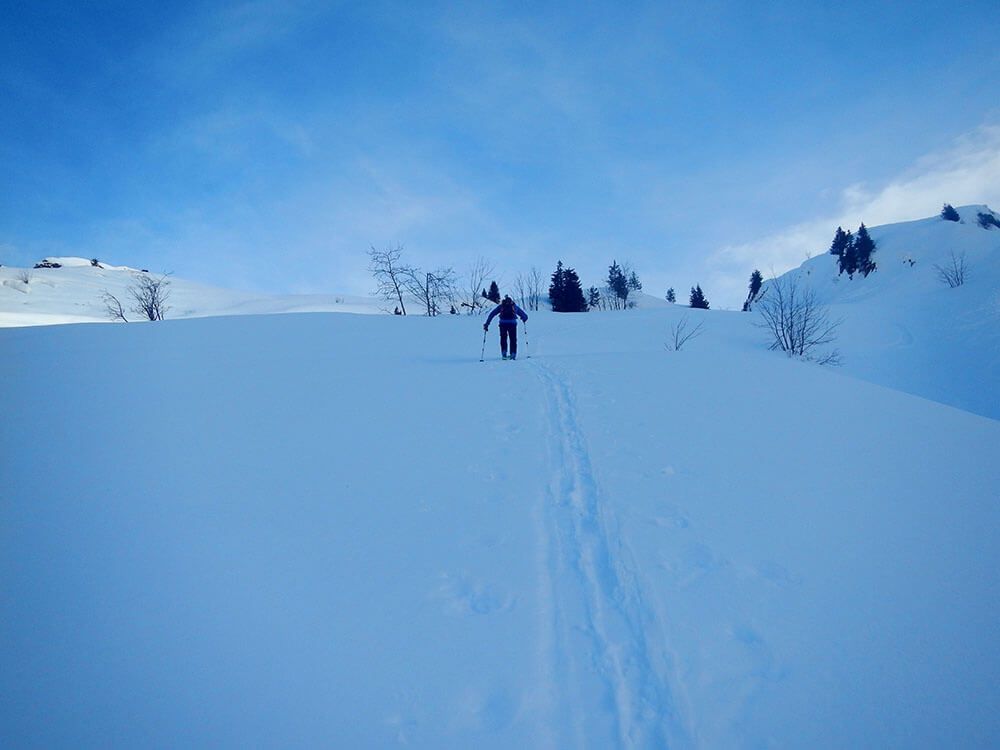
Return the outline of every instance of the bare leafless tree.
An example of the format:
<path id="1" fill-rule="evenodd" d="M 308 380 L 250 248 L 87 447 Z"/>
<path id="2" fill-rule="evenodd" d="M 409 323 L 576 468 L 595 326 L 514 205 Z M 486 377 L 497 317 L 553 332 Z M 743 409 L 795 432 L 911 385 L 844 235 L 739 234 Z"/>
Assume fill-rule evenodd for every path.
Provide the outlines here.
<path id="1" fill-rule="evenodd" d="M 529 308 L 538 312 L 543 293 L 545 293 L 545 277 L 537 267 L 533 266 L 528 274 L 529 296 Z"/>
<path id="2" fill-rule="evenodd" d="M 116 321 L 129 322 L 125 314 L 124 307 L 118 297 L 105 290 L 102 294 L 102 302 L 104 303 L 106 311 L 111 320 Z"/>
<path id="3" fill-rule="evenodd" d="M 131 310 L 151 321 L 163 320 L 166 312 L 170 309 L 166 304 L 169 294 L 168 288 L 171 282 L 167 278 L 168 274 L 157 277 L 144 273 L 135 273 L 134 282 L 126 289 L 134 301 Z"/>
<path id="4" fill-rule="evenodd" d="M 472 265 L 466 275 L 462 289 L 462 297 L 461 306 L 467 308 L 468 315 L 474 314 L 487 305 L 482 293 L 485 288 L 486 280 L 494 274 L 494 265 L 483 257 L 479 257 Z"/>
<path id="5" fill-rule="evenodd" d="M 32 274 L 27 270 L 20 270 L 16 275 L 16 279 L 25 285 L 29 285 L 32 279 Z"/>
<path id="6" fill-rule="evenodd" d="M 835 342 L 837 330 L 842 321 L 830 318 L 826 308 L 818 303 L 814 292 L 810 287 L 801 288 L 796 277 L 787 276 L 780 279 L 773 278 L 757 299 L 757 308 L 760 314 L 760 321 L 757 325 L 767 330 L 771 337 L 770 349 L 784 351 L 790 356 L 797 356 L 827 364 L 840 364 L 840 354 L 835 350 L 827 354 L 817 355 L 817 348 Z"/>
<path id="7" fill-rule="evenodd" d="M 376 249 L 373 245 L 368 252 L 369 260 L 369 270 L 375 279 L 376 287 L 374 294 L 392 304 L 397 305 L 402 315 L 406 315 L 404 296 L 407 286 L 407 280 L 412 279 L 415 273 L 415 269 L 401 262 L 403 246 L 399 244 L 383 249 Z"/>
<path id="8" fill-rule="evenodd" d="M 666 343 L 666 348 L 671 351 L 681 351 L 682 347 L 690 340 L 701 334 L 704 325 L 704 321 L 700 321 L 697 325 L 692 328 L 688 316 L 684 315 L 671 329 L 670 334 L 670 338 Z"/>
<path id="9" fill-rule="evenodd" d="M 515 278 L 512 287 L 517 303 L 524 309 L 532 310 L 531 303 L 530 278 L 524 274 L 518 274 Z"/>
<path id="10" fill-rule="evenodd" d="M 950 263 L 943 267 L 936 264 L 932 267 L 937 271 L 937 278 L 951 288 L 955 288 L 965 283 L 968 269 L 964 252 L 957 256 L 952 250 L 950 253 Z"/>
<path id="11" fill-rule="evenodd" d="M 432 317 L 437 315 L 451 306 L 456 295 L 456 276 L 454 270 L 450 267 L 438 269 L 432 272 L 423 272 L 415 270 L 406 277 L 404 281 L 405 287 L 410 294 L 419 301 L 424 308 L 427 316 Z"/>

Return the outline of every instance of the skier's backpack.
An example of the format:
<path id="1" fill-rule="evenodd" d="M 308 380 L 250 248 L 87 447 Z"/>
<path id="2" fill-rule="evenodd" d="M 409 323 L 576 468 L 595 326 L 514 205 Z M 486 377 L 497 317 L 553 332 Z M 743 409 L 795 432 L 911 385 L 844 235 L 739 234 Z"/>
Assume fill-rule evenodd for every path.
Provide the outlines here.
<path id="1" fill-rule="evenodd" d="M 505 321 L 515 320 L 515 305 L 513 301 L 505 299 L 501 304 L 501 308 L 500 317 L 501 321 L 507 320 Z"/>

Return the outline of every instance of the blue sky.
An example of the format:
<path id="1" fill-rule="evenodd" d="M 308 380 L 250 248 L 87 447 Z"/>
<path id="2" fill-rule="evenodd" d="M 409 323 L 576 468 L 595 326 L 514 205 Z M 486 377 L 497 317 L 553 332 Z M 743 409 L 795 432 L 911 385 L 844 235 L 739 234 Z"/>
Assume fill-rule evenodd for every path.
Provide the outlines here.
<path id="1" fill-rule="evenodd" d="M 586 284 L 599 282 L 612 259 L 632 261 L 650 294 L 701 284 L 714 306 L 738 306 L 752 268 L 782 270 L 825 248 L 838 223 L 869 225 L 929 215 L 944 202 L 1000 204 L 1000 63 L 996 3 L 551 3 L 252 2 L 238 3 L 0 3 L 0 264 L 23 265 L 47 255 L 78 255 L 164 271 L 218 285 L 278 292 L 368 292 L 365 248 L 402 243 L 414 265 L 468 267 L 479 255 L 494 261 L 501 283 L 533 265 L 549 273 L 559 259 L 577 268 Z"/>

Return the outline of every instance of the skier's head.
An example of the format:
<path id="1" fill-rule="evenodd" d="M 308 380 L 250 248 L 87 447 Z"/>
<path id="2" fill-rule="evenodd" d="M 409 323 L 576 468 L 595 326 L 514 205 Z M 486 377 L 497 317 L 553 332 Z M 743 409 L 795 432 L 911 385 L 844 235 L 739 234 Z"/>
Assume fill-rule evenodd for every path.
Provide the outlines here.
<path id="1" fill-rule="evenodd" d="M 508 303 L 513 302 L 512 298 L 508 295 L 503 296 L 503 302 L 504 302 Z"/>

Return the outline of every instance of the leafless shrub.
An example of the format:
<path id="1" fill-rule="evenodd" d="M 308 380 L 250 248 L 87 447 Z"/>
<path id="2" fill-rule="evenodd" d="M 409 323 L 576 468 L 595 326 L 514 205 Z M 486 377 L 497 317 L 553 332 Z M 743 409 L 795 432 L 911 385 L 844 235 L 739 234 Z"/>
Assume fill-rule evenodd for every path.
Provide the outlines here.
<path id="1" fill-rule="evenodd" d="M 112 321 L 116 321 L 129 322 L 125 314 L 124 308 L 121 302 L 117 297 L 106 290 L 102 294 L 102 302 L 104 303 L 106 312 Z"/>
<path id="2" fill-rule="evenodd" d="M 530 271 L 528 276 L 529 292 L 529 308 L 535 311 L 539 311 L 540 302 L 545 289 L 545 277 L 537 267 L 533 266 Z"/>
<path id="3" fill-rule="evenodd" d="M 467 308 L 468 315 L 474 314 L 488 303 L 482 295 L 487 279 L 493 275 L 495 266 L 483 257 L 479 257 L 471 266 L 465 277 L 465 283 L 461 292 L 462 300 L 459 306 Z"/>
<path id="4" fill-rule="evenodd" d="M 134 301 L 131 310 L 151 321 L 163 320 L 166 312 L 170 309 L 166 304 L 169 294 L 168 287 L 171 283 L 167 278 L 168 274 L 157 277 L 144 273 L 134 274 L 134 283 L 126 289 Z"/>
<path id="5" fill-rule="evenodd" d="M 943 267 L 936 264 L 933 267 L 937 273 L 937 278 L 951 288 L 959 287 L 965 283 L 968 269 L 964 252 L 957 256 L 952 250 L 950 253 L 950 263 Z"/>
<path id="6" fill-rule="evenodd" d="M 15 278 L 22 283 L 26 285 L 30 284 L 32 278 L 32 274 L 27 270 L 22 270 L 17 273 Z"/>
<path id="7" fill-rule="evenodd" d="M 783 351 L 790 356 L 797 356 L 824 364 L 840 364 L 840 354 L 835 350 L 827 354 L 819 354 L 816 349 L 836 341 L 836 332 L 842 321 L 831 319 L 826 309 L 817 302 L 814 291 L 810 288 L 800 288 L 797 279 L 791 276 L 783 279 L 773 279 L 757 300 L 757 308 L 760 314 L 760 321 L 757 325 L 765 329 L 771 336 L 770 349 Z"/>
<path id="8" fill-rule="evenodd" d="M 668 351 L 681 351 L 682 347 L 690 340 L 701 334 L 704 325 L 704 321 L 700 321 L 695 327 L 691 328 L 689 318 L 685 314 L 671 329 L 670 334 L 670 338 L 665 345 Z"/>
<path id="9" fill-rule="evenodd" d="M 406 281 L 413 276 L 415 269 L 402 263 L 401 259 L 403 248 L 402 244 L 396 246 L 383 249 L 376 249 L 373 245 L 368 252 L 369 260 L 369 270 L 375 279 L 376 287 L 374 294 L 389 302 L 397 305 L 402 315 L 407 315 L 404 300 L 404 292 L 406 288 Z"/>

